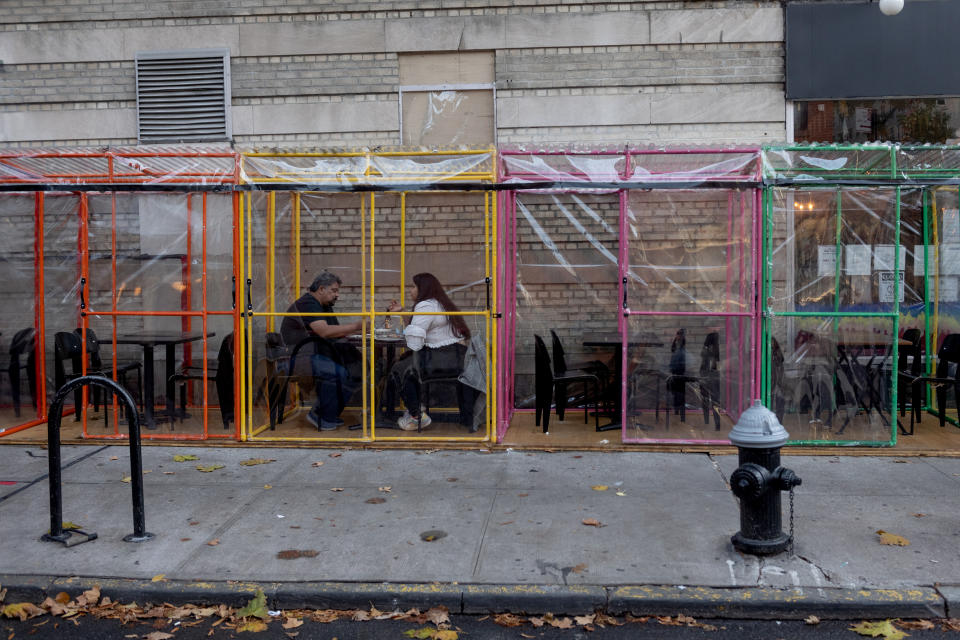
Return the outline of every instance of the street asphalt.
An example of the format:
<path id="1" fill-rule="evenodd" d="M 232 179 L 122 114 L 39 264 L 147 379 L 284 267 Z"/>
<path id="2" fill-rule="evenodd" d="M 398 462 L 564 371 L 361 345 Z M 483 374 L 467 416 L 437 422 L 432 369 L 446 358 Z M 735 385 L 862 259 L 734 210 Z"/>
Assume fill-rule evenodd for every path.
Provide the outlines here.
<path id="1" fill-rule="evenodd" d="M 452 612 L 581 613 L 602 609 L 612 614 L 686 615 L 739 618 L 863 618 L 960 616 L 960 458 L 787 456 L 782 461 L 804 480 L 795 495 L 795 550 L 762 559 L 735 552 L 729 540 L 739 527 L 738 503 L 726 485 L 737 457 L 690 453 L 352 450 L 272 448 L 143 447 L 146 529 L 156 537 L 139 544 L 122 540 L 133 531 L 128 446 L 71 446 L 63 449 L 63 519 L 99 535 L 96 540 L 69 547 L 40 539 L 50 527 L 48 459 L 43 447 L 0 445 L 0 586 L 9 590 L 7 599 L 42 600 L 45 595 L 97 585 L 114 600 L 243 604 L 261 587 L 272 609 L 447 606 Z M 909 546 L 881 545 L 880 530 L 905 538 Z M 789 528 L 789 501 L 784 493 L 783 526 Z"/>

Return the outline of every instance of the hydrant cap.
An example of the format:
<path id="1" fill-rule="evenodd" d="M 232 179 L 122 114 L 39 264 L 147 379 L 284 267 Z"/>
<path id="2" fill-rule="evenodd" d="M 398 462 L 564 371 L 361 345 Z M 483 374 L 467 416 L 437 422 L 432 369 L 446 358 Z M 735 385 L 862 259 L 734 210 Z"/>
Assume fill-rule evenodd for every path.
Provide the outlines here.
<path id="1" fill-rule="evenodd" d="M 751 407 L 745 410 L 729 435 L 729 439 L 734 446 L 745 448 L 774 448 L 782 446 L 789 438 L 789 434 L 780 423 L 774 413 L 762 405 L 758 398 Z"/>

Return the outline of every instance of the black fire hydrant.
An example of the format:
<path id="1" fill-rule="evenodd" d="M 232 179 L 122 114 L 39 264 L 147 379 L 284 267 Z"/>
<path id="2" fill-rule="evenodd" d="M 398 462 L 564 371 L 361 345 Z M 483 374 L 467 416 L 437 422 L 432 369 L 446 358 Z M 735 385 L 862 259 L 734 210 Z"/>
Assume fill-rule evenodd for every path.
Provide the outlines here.
<path id="1" fill-rule="evenodd" d="M 739 448 L 739 466 L 732 474 L 730 480 L 731 489 L 740 501 L 740 530 L 731 539 L 734 548 L 741 552 L 759 555 L 769 555 L 782 552 L 792 545 L 792 525 L 790 535 L 782 532 L 781 491 L 791 491 L 803 481 L 791 470 L 780 466 L 780 448 L 788 439 L 789 435 L 772 411 L 763 406 L 760 400 L 755 400 L 753 405 L 743 413 L 729 436 L 730 442 Z"/>

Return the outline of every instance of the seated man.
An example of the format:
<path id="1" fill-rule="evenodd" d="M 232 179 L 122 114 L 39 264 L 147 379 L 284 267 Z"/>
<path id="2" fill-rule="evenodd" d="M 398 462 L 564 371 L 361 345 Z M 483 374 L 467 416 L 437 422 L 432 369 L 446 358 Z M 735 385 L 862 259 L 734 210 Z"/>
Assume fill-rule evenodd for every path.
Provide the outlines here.
<path id="1" fill-rule="evenodd" d="M 313 280 L 308 292 L 295 301 L 288 309 L 288 313 L 305 314 L 284 317 L 281 326 L 281 335 L 286 345 L 293 351 L 298 344 L 314 337 L 313 344 L 301 346 L 290 373 L 314 377 L 316 396 L 315 404 L 307 415 L 307 420 L 321 431 L 332 431 L 344 423 L 339 416 L 347 402 L 359 386 L 359 378 L 351 375 L 348 369 L 351 360 L 360 358 L 354 348 L 334 341 L 351 334 L 360 333 L 364 330 L 364 320 L 342 325 L 333 316 L 319 317 L 306 314 L 331 313 L 340 293 L 341 279 L 333 273 L 324 270 Z"/>

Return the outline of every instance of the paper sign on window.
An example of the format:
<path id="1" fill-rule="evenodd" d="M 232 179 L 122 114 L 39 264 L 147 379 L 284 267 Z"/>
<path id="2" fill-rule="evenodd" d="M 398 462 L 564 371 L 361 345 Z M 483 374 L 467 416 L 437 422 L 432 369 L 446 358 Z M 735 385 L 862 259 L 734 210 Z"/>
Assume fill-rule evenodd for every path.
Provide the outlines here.
<path id="1" fill-rule="evenodd" d="M 880 271 L 894 270 L 893 260 L 895 245 L 882 244 L 874 246 L 874 270 Z M 900 250 L 899 269 L 905 269 L 906 259 L 906 248 L 901 245 Z"/>
<path id="2" fill-rule="evenodd" d="M 836 272 L 837 250 L 837 245 L 818 245 L 818 269 L 817 273 L 818 277 L 829 276 L 834 276 Z"/>
<path id="3" fill-rule="evenodd" d="M 960 244 L 943 244 L 940 246 L 941 268 L 941 274 L 946 275 L 960 275 Z"/>
<path id="4" fill-rule="evenodd" d="M 956 209 L 948 209 L 944 208 L 942 211 L 943 229 L 942 240 L 943 243 L 960 243 L 960 210 Z"/>
<path id="5" fill-rule="evenodd" d="M 958 278 L 954 277 L 941 277 L 938 282 L 939 290 L 939 298 L 941 302 L 956 302 L 958 299 Z"/>
<path id="6" fill-rule="evenodd" d="M 845 245 L 845 270 L 848 275 L 871 275 L 871 245 L 865 245 L 855 244 L 855 245 Z"/>
<path id="7" fill-rule="evenodd" d="M 931 266 L 931 275 L 934 276 L 937 274 L 935 249 L 933 245 L 926 245 L 926 259 L 924 252 L 925 245 L 914 245 L 914 275 L 917 277 L 922 277 L 926 275 L 925 264 L 925 259 Z"/>
<path id="8" fill-rule="evenodd" d="M 880 302 L 893 302 L 894 280 L 894 271 L 878 271 L 879 281 L 878 297 Z M 903 271 L 899 271 L 899 298 L 900 302 L 904 302 L 904 284 Z"/>

